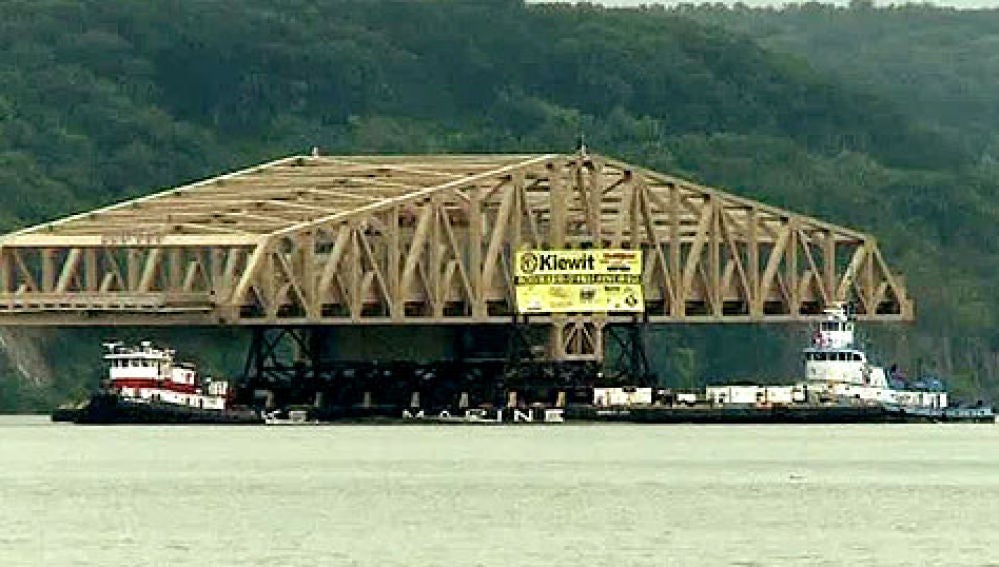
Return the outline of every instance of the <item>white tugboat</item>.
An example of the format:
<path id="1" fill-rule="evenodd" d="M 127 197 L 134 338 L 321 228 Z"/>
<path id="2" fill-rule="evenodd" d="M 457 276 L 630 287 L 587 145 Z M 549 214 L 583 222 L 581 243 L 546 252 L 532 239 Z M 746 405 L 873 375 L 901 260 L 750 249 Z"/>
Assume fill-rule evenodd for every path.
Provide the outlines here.
<path id="1" fill-rule="evenodd" d="M 864 351 L 857 345 L 855 337 L 855 323 L 841 304 L 825 310 L 826 320 L 819 323 L 813 336 L 813 346 L 804 349 L 806 381 L 800 385 L 825 397 L 838 399 L 881 404 L 889 408 L 929 410 L 943 411 L 948 405 L 947 392 L 939 385 L 934 388 L 910 389 L 904 380 L 897 374 L 890 374 L 882 367 L 872 365 Z"/>
<path id="2" fill-rule="evenodd" d="M 939 421 L 961 421 L 994 422 L 994 413 L 992 407 L 984 406 L 969 408 L 949 407 L 948 394 L 938 380 L 915 381 L 912 385 L 893 368 L 889 371 L 870 363 L 866 353 L 857 346 L 855 335 L 855 322 L 841 304 L 825 310 L 826 320 L 819 323 L 813 337 L 813 346 L 804 349 L 806 381 L 799 385 L 818 393 L 827 399 L 880 406 L 901 417 Z"/>
<path id="3" fill-rule="evenodd" d="M 664 423 L 687 422 L 718 423 L 845 423 L 907 421 L 957 421 L 994 423 L 992 407 L 949 408 L 948 394 L 939 381 L 917 381 L 911 384 L 893 368 L 889 371 L 872 363 L 855 338 L 856 323 L 842 304 L 824 310 L 825 318 L 815 326 L 810 345 L 803 349 L 805 378 L 793 384 L 711 385 L 699 390 L 674 391 L 649 388 L 594 388 L 593 406 L 572 410 L 570 417 L 582 419 Z"/>
<path id="4" fill-rule="evenodd" d="M 258 423 L 262 420 L 256 411 L 234 407 L 234 391 L 228 381 L 202 378 L 192 364 L 175 362 L 175 350 L 154 347 L 150 341 L 143 341 L 137 346 L 127 346 L 119 342 L 104 343 L 106 351 L 103 357 L 108 366 L 108 379 L 103 381 L 99 391 L 79 407 L 61 408 L 52 415 L 54 420 L 84 423 Z"/>

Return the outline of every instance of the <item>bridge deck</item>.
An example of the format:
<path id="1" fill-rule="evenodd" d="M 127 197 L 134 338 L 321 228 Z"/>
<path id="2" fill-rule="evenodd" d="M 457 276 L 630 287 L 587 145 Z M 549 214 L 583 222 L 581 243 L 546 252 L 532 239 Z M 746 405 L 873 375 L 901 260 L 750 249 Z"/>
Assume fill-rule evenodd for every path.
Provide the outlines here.
<path id="1" fill-rule="evenodd" d="M 697 322 L 795 321 L 815 317 L 829 302 L 850 301 L 861 319 L 904 320 L 913 318 L 913 306 L 900 277 L 887 267 L 873 236 L 601 156 L 544 154 L 540 155 L 338 156 L 294 156 L 21 230 L 0 238 L 0 325 L 91 325 L 134 324 L 201 325 L 400 324 L 507 323 L 514 312 L 511 255 L 519 248 L 615 247 L 643 249 L 646 316 L 652 322 Z"/>

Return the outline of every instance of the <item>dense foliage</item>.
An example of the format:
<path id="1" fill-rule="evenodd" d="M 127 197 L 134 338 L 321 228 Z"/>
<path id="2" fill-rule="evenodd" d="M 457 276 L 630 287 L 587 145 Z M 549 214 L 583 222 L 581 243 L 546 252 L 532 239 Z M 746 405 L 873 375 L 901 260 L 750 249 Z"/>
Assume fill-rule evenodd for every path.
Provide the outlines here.
<path id="1" fill-rule="evenodd" d="M 999 161 L 999 102 L 995 96 L 999 91 L 999 10 L 960 10 L 936 8 L 923 4 L 906 4 L 875 10 L 857 1 L 850 9 L 815 3 L 793 5 L 784 10 L 735 8 L 727 9 L 713 5 L 683 6 L 670 13 L 670 18 L 681 15 L 748 34 L 770 49 L 802 55 L 819 71 L 870 92 L 880 93 L 898 102 L 901 109 L 913 118 L 946 129 L 952 140 L 957 140 L 982 160 Z"/>
<path id="2" fill-rule="evenodd" d="M 708 8 L 612 10 L 591 6 L 524 5 L 519 2 L 272 0 L 178 2 L 171 0 L 13 0 L 0 4 L 0 225 L 5 230 L 315 146 L 329 152 L 570 151 L 581 133 L 596 151 L 696 179 L 877 234 L 891 263 L 902 268 L 919 303 L 918 329 L 883 329 L 884 345 L 904 363 L 948 375 L 968 397 L 999 389 L 997 305 L 987 293 L 999 273 L 999 167 L 995 166 L 996 75 L 978 71 L 996 63 L 989 26 L 957 25 L 950 11 L 795 8 L 783 12 Z M 719 376 L 791 376 L 797 367 L 794 342 L 800 329 L 670 329 L 658 333 L 657 366 L 668 383 L 684 385 Z M 822 37 L 838 17 L 858 39 L 874 35 L 887 47 L 911 40 L 912 28 L 951 39 L 919 45 L 943 63 L 959 54 L 975 75 L 962 78 L 966 96 L 988 107 L 979 120 L 946 110 L 947 86 L 925 93 L 933 75 L 914 82 L 891 77 L 916 65 L 916 55 L 888 50 L 854 69 L 822 55 Z M 51 361 L 53 379 L 41 387 L 28 387 L 9 364 L 0 387 L 0 408 L 42 407 L 93 376 L 94 350 L 68 332 L 44 340 L 46 350 L 80 354 Z M 225 351 L 208 362 L 231 371 L 237 357 Z M 231 343 L 233 331 L 220 331 L 206 340 Z M 951 79 L 962 72 L 939 64 Z"/>

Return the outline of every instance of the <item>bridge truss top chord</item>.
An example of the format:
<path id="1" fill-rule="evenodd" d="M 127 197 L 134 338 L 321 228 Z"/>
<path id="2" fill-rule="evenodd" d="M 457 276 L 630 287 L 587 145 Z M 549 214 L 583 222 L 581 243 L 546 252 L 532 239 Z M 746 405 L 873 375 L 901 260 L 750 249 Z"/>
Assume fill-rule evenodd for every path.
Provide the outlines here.
<path id="1" fill-rule="evenodd" d="M 860 319 L 911 320 L 915 310 L 901 278 L 888 267 L 873 236 L 598 155 L 294 156 L 18 231 L 0 238 L 0 325 L 267 325 L 509 323 L 515 312 L 511 262 L 517 248 L 637 247 L 644 251 L 645 320 L 649 322 L 799 321 L 818 316 L 828 303 L 849 301 Z"/>

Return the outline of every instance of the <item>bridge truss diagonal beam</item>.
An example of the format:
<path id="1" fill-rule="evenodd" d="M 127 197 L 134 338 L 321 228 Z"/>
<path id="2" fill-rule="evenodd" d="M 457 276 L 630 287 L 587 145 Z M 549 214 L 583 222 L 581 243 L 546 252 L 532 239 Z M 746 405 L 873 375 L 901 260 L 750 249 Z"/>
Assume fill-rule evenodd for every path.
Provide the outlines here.
<path id="1" fill-rule="evenodd" d="M 295 156 L 26 229 L 0 238 L 0 324 L 63 325 L 146 324 L 261 325 L 509 323 L 515 310 L 511 266 L 513 253 L 520 248 L 611 247 L 642 249 L 647 322 L 718 322 L 797 321 L 818 317 L 824 307 L 836 302 L 851 302 L 860 319 L 911 320 L 915 312 L 902 278 L 887 265 L 873 236 L 608 158 L 580 153 L 571 155 Z M 608 323 L 622 318 L 607 314 Z"/>

